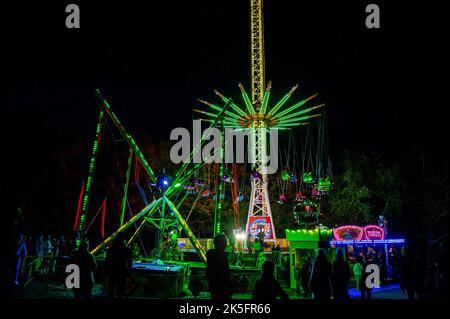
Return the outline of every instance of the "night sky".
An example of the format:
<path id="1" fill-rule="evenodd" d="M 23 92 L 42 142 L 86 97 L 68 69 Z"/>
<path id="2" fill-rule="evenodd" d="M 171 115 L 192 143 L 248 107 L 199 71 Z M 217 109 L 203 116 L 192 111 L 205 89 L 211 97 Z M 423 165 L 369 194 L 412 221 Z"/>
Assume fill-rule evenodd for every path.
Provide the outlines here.
<path id="1" fill-rule="evenodd" d="M 191 128 L 192 107 L 198 107 L 197 97 L 216 102 L 212 89 L 216 89 L 240 102 L 238 82 L 242 82 L 249 91 L 249 1 L 238 0 L 216 1 L 165 1 L 157 6 L 153 2 L 113 1 L 71 1 L 81 6 L 81 29 L 65 29 L 65 2 L 50 4 L 40 1 L 8 8 L 2 6 L 0 35 L 1 41 L 1 68 L 0 111 L 2 138 L 1 146 L 10 167 L 6 169 L 6 178 L 16 180 L 15 187 L 27 187 L 27 175 L 33 170 L 45 171 L 54 165 L 56 150 L 76 136 L 85 136 L 88 141 L 93 139 L 99 106 L 94 97 L 94 88 L 100 88 L 127 129 L 134 135 L 148 133 L 156 138 L 168 139 L 171 129 L 181 126 Z M 390 161 L 395 161 L 406 154 L 422 149 L 433 159 L 446 166 L 448 155 L 448 37 L 444 32 L 443 8 L 427 3 L 416 5 L 408 1 L 285 1 L 265 0 L 265 18 L 266 78 L 273 81 L 273 98 L 281 97 L 296 83 L 300 84 L 293 101 L 319 92 L 318 101 L 326 103 L 333 157 L 345 149 L 380 152 Z M 365 6 L 373 2 L 381 7 L 381 29 L 366 29 L 365 24 Z"/>

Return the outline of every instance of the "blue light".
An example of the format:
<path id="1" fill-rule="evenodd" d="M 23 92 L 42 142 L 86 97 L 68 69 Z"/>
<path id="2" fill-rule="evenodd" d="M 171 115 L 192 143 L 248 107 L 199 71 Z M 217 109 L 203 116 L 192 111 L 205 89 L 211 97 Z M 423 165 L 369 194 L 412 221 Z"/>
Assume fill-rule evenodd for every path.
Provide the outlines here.
<path id="1" fill-rule="evenodd" d="M 332 245 L 340 245 L 359 244 L 401 244 L 405 243 L 405 239 L 388 239 L 384 240 L 341 240 L 343 241 L 335 240 L 331 240 L 330 243 Z"/>
<path id="2" fill-rule="evenodd" d="M 164 170 L 157 176 L 157 178 L 156 185 L 159 189 L 164 190 L 168 188 L 171 183 L 170 177 L 166 174 Z"/>

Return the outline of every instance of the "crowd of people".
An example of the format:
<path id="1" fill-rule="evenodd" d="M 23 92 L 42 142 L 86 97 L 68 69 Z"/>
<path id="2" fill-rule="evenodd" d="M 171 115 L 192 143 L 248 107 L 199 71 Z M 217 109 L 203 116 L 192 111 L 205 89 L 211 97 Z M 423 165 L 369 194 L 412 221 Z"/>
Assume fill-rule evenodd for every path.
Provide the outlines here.
<path id="1" fill-rule="evenodd" d="M 126 239 L 124 233 L 119 233 L 106 252 L 104 270 L 105 276 L 104 293 L 107 297 L 114 298 L 123 298 L 126 294 L 126 287 L 127 279 L 132 279 L 130 275 L 132 264 L 132 258 L 133 252 L 126 244 Z M 89 251 L 89 244 L 85 241 L 81 241 L 79 248 L 74 253 L 70 261 L 79 266 L 80 274 L 80 284 L 79 288 L 74 288 L 74 299 L 88 300 L 91 296 L 93 287 L 95 283 L 95 279 L 94 274 L 97 269 L 97 264 L 95 259 Z"/>
<path id="2" fill-rule="evenodd" d="M 26 278 L 21 278 L 27 271 L 27 267 L 42 274 L 49 273 L 54 273 L 58 256 L 68 256 L 71 252 L 64 236 L 57 236 L 53 237 L 50 235 L 39 235 L 36 237 L 26 236 L 19 232 L 15 247 L 14 260 L 15 269 L 14 284 L 17 286 L 21 285 L 22 279 L 28 279 Z"/>
<path id="3" fill-rule="evenodd" d="M 316 257 L 311 252 L 303 257 L 294 267 L 294 273 L 296 281 L 296 293 L 306 298 L 312 297 L 316 299 L 323 300 L 330 299 L 332 295 L 336 300 L 345 300 L 350 298 L 348 290 L 353 271 L 354 280 L 356 285 L 356 289 L 360 291 L 361 295 L 361 299 L 371 299 L 371 289 L 367 288 L 365 282 L 368 274 L 363 270 L 372 262 L 362 257 L 357 259 L 357 261 L 352 268 L 346 260 L 342 250 L 338 250 L 336 254 L 336 258 L 333 263 L 329 262 L 324 249 L 320 249 Z"/>
<path id="4" fill-rule="evenodd" d="M 363 254 L 358 255 L 355 264 L 350 266 L 342 249 L 337 250 L 335 261 L 329 262 L 325 249 L 319 249 L 316 254 L 312 250 L 301 258 L 299 262 L 293 265 L 296 284 L 296 293 L 306 298 L 313 298 L 319 300 L 345 300 L 349 299 L 349 284 L 352 276 L 357 289 L 361 295 L 361 299 L 371 299 L 371 289 L 366 284 L 367 274 L 366 267 L 374 262 L 374 258 L 368 258 Z M 97 268 L 96 260 L 89 252 L 88 242 L 82 241 L 77 250 L 72 250 L 73 245 L 62 236 L 55 237 L 40 235 L 33 239 L 19 234 L 14 255 L 14 283 L 20 286 L 22 269 L 27 256 L 33 257 L 33 263 L 50 272 L 55 272 L 56 260 L 58 256 L 68 256 L 72 262 L 80 266 L 80 289 L 74 289 L 74 297 L 78 299 L 89 299 L 95 282 L 94 273 Z M 410 299 L 419 298 L 428 298 L 442 293 L 445 285 L 442 262 L 435 260 L 427 270 L 423 259 L 404 248 L 400 265 L 400 288 Z M 206 278 L 208 282 L 211 298 L 215 300 L 229 300 L 235 290 L 231 277 L 229 264 L 244 266 L 242 252 L 230 254 L 228 242 L 225 235 L 219 235 L 214 238 L 214 248 L 207 252 Z M 289 255 L 282 254 L 280 246 L 272 246 L 272 253 L 278 257 L 273 260 L 261 259 L 264 255 L 262 242 L 255 241 L 254 249 L 256 266 L 262 270 L 261 278 L 255 283 L 253 295 L 254 300 L 269 301 L 279 298 L 289 299 L 275 278 L 290 279 L 282 275 L 289 273 Z M 133 250 L 127 247 L 125 235 L 120 232 L 106 252 L 104 272 L 106 277 L 104 288 L 106 296 L 124 298 L 128 279 L 133 281 L 130 275 L 133 255 Z M 285 265 L 278 274 L 277 269 L 278 265 Z"/>
<path id="5" fill-rule="evenodd" d="M 228 255 L 226 251 L 227 245 L 227 239 L 225 235 L 217 235 L 214 239 L 214 248 L 209 250 L 206 255 L 207 259 L 206 272 L 206 276 L 208 283 L 211 299 L 215 301 L 226 301 L 231 299 L 235 289 L 231 277 L 228 260 Z M 269 302 L 280 298 L 284 300 L 289 299 L 279 283 L 275 278 L 274 274 L 275 270 L 275 266 L 272 261 L 266 260 L 261 264 L 262 272 L 262 276 L 255 284 L 253 292 L 253 299 L 262 302 Z"/>

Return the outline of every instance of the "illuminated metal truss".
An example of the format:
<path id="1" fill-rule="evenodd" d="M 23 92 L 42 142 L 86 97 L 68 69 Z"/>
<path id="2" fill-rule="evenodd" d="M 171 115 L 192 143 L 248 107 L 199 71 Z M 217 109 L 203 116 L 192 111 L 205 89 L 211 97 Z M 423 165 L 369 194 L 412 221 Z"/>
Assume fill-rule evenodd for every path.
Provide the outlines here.
<path id="1" fill-rule="evenodd" d="M 264 43 L 263 0 L 251 0 L 251 66 L 251 100 L 257 111 L 259 111 L 261 101 L 262 101 L 264 93 L 265 74 L 264 53 Z"/>
<path id="2" fill-rule="evenodd" d="M 140 224 L 128 242 L 128 247 L 132 243 L 147 222 L 153 225 L 158 231 L 160 235 L 156 247 L 156 258 L 160 258 L 161 252 L 162 242 L 165 232 L 176 224 L 184 231 L 199 255 L 202 261 L 206 263 L 206 255 L 204 250 L 185 220 L 179 212 L 179 208 L 186 198 L 187 194 L 186 192 L 180 201 L 177 196 L 184 190 L 184 185 L 190 181 L 193 176 L 205 163 L 193 163 L 193 157 L 201 150 L 204 140 L 195 146 L 189 158 L 181 167 L 176 174 L 171 184 L 164 189 L 156 193 L 159 198 L 155 198 L 138 213 L 124 223 L 122 212 L 119 228 L 115 231 L 101 243 L 90 252 L 96 255 L 105 249 L 112 243 L 119 233 L 124 232 L 137 222 L 141 220 Z M 102 131 L 104 117 L 106 113 L 111 118 L 130 148 L 130 158 L 133 153 L 153 183 L 157 183 L 157 178 L 138 146 L 130 134 L 124 128 L 106 100 L 101 94 L 99 90 L 96 90 L 96 94 L 101 102 L 101 106 L 99 120 L 97 127 L 96 138 L 90 163 L 87 190 L 85 194 L 78 230 L 79 236 L 77 240 L 77 247 L 85 235 L 85 232 L 90 192 L 93 182 L 98 149 Z M 225 103 L 211 127 L 216 126 L 228 108 L 230 103 Z M 128 159 L 128 164 L 126 184 L 128 184 L 130 165 L 132 161 Z M 126 201 L 127 192 L 126 190 L 128 186 L 124 184 L 124 198 L 122 204 Z M 178 205 L 173 204 L 176 200 Z"/>

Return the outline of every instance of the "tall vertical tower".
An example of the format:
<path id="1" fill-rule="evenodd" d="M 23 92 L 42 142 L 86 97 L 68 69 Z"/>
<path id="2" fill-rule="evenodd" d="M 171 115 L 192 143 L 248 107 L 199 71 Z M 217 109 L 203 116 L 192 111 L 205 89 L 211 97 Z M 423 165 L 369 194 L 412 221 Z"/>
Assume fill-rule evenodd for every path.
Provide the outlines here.
<path id="1" fill-rule="evenodd" d="M 288 93 L 270 107 L 269 106 L 271 83 L 265 86 L 264 43 L 263 0 L 250 0 L 251 12 L 250 19 L 251 75 L 251 98 L 246 92 L 243 86 L 239 85 L 245 107 L 239 106 L 226 96 L 215 90 L 216 95 L 232 109 L 224 110 L 221 106 L 199 99 L 200 102 L 208 106 L 211 112 L 195 109 L 193 110 L 206 116 L 209 122 L 220 120 L 224 128 L 248 129 L 250 133 L 249 153 L 252 158 L 251 191 L 246 227 L 247 236 L 254 238 L 263 233 L 266 241 L 275 241 L 276 237 L 272 217 L 268 191 L 267 168 L 267 134 L 270 129 L 281 129 L 286 130 L 296 126 L 308 124 L 307 120 L 314 117 L 320 116 L 320 114 L 308 114 L 312 111 L 323 106 L 324 104 L 303 108 L 307 103 L 318 95 L 316 94 L 303 99 L 288 107 L 284 107 L 298 86 L 293 86 Z M 224 118 L 219 118 L 218 112 L 222 112 Z"/>
<path id="2" fill-rule="evenodd" d="M 251 134 L 251 152 L 253 161 L 252 170 L 255 173 L 251 177 L 251 191 L 246 228 L 247 236 L 257 237 L 259 232 L 264 231 L 265 235 L 265 240 L 275 241 L 276 237 L 272 219 L 270 202 L 268 192 L 268 186 L 266 170 L 267 147 L 266 136 L 267 127 L 265 118 L 261 115 L 253 118 Z M 251 77 L 251 97 L 256 113 L 260 114 L 261 109 L 264 97 L 265 77 L 264 44 L 263 0 L 250 0 L 251 10 L 250 21 Z"/>

